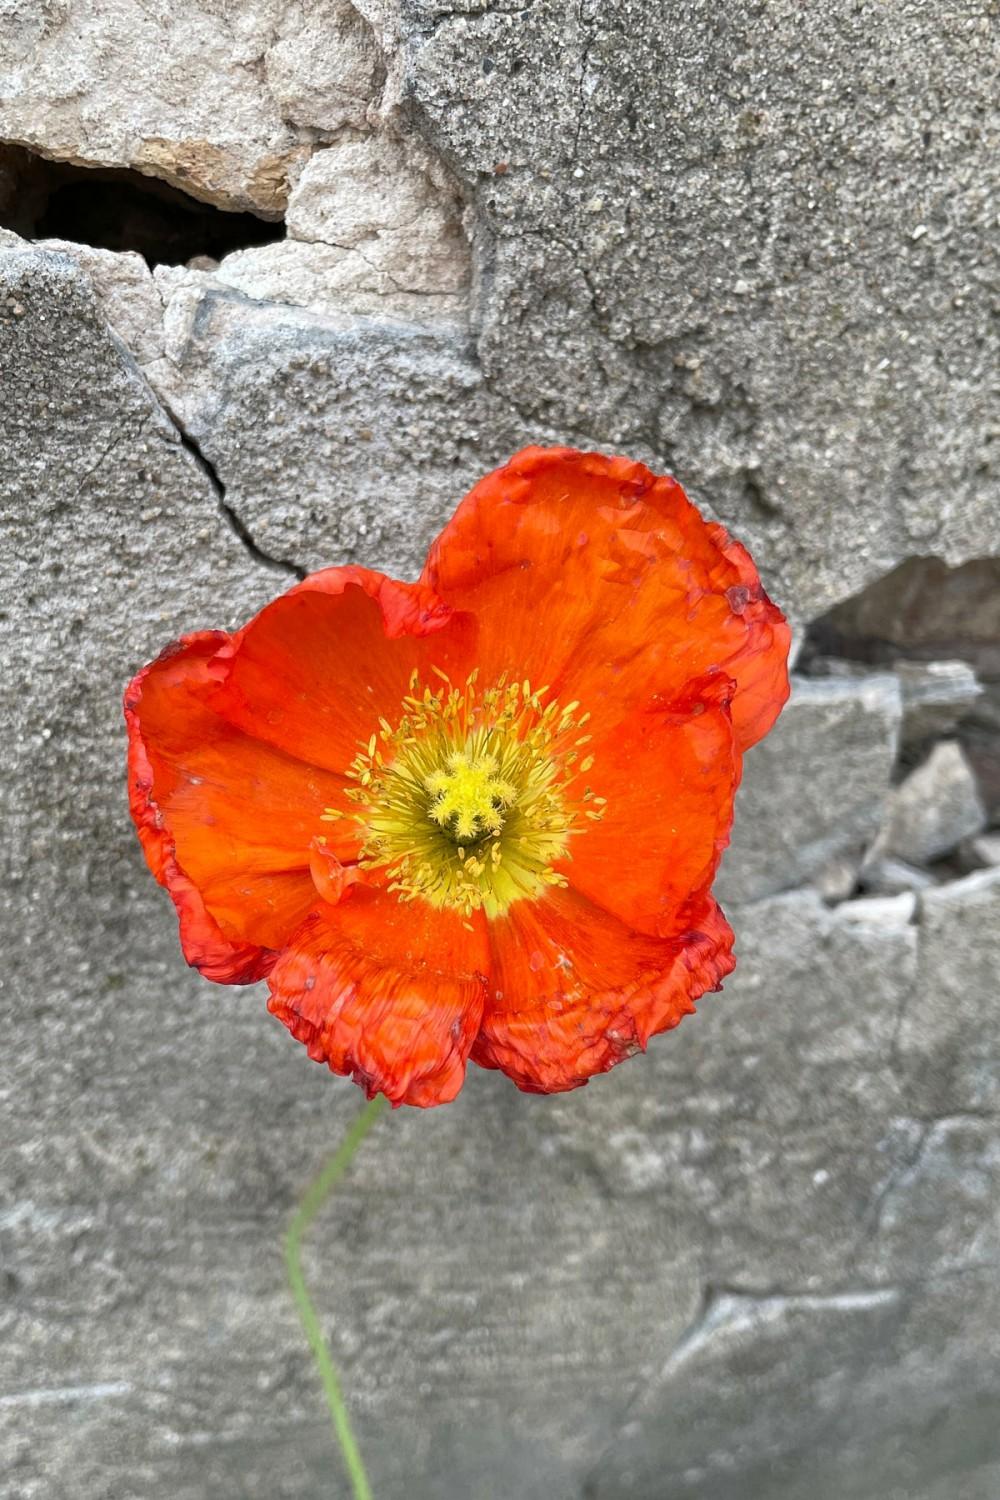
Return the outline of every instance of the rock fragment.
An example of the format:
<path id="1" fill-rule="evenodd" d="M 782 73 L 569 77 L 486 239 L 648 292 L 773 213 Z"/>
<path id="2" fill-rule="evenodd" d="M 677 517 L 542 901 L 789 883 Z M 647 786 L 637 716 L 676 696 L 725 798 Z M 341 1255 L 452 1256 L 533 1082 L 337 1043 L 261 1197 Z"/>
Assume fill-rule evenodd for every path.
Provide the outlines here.
<path id="1" fill-rule="evenodd" d="M 163 355 L 163 304 L 151 272 L 141 256 L 132 252 L 116 252 L 62 240 L 37 241 L 38 248 L 52 251 L 70 259 L 88 275 L 102 314 L 141 367 Z"/>
<path id="2" fill-rule="evenodd" d="M 916 894 L 912 889 L 893 894 L 863 896 L 838 907 L 838 915 L 843 919 L 886 928 L 897 928 L 913 921 L 917 909 Z"/>
<path id="3" fill-rule="evenodd" d="M 418 575 L 430 542 L 473 481 L 525 442 L 552 436 L 524 426 L 517 413 L 493 395 L 469 353 L 465 332 L 447 322 L 419 325 L 343 314 L 318 318 L 298 308 L 248 301 L 231 288 L 205 285 L 201 277 L 179 268 L 161 268 L 155 278 L 165 297 L 166 356 L 147 372 L 156 390 L 217 469 L 231 503 L 260 545 L 273 556 L 293 558 L 309 570 L 357 560 L 406 578 Z"/>
<path id="4" fill-rule="evenodd" d="M 313 155 L 292 193 L 286 218 L 288 239 L 277 243 L 233 252 L 222 260 L 216 277 L 249 296 L 321 310 L 333 306 L 381 314 L 403 313 L 419 323 L 436 314 L 464 316 L 471 275 L 470 246 L 462 225 L 463 204 L 454 179 L 419 143 L 382 134 L 346 137 Z"/>
<path id="5" fill-rule="evenodd" d="M 913 865 L 926 865 L 952 852 L 963 840 L 980 832 L 986 826 L 986 814 L 977 788 L 976 779 L 962 747 L 955 741 L 945 741 L 935 746 L 929 757 L 894 790 L 887 807 L 885 823 L 872 849 L 869 864 L 888 857 Z"/>
<path id="6" fill-rule="evenodd" d="M 842 679 L 795 679 L 791 698 L 771 734 L 748 754 L 737 802 L 732 845 L 724 857 L 718 885 L 723 902 L 752 901 L 825 875 L 840 861 L 838 892 L 851 893 L 841 863 L 846 858 L 856 866 L 881 823 L 897 748 L 902 711 L 898 681 L 887 674 Z"/>
<path id="7" fill-rule="evenodd" d="M 889 858 L 878 858 L 864 866 L 862 873 L 862 882 L 865 890 L 874 894 L 892 896 L 908 891 L 917 892 L 934 886 L 937 882 L 929 872 L 901 860 Z"/>
<path id="8" fill-rule="evenodd" d="M 897 660 L 891 666 L 900 679 L 903 703 L 903 744 L 907 746 L 950 733 L 982 696 L 983 690 L 972 667 L 964 661 L 954 660 L 924 662 Z"/>
<path id="9" fill-rule="evenodd" d="M 346 125 L 363 126 L 379 91 L 380 61 L 372 30 L 348 0 L 270 0 L 231 12 L 196 0 L 176 0 L 168 24 L 139 0 L 101 6 L 28 0 L 18 7 L 17 25 L 4 53 L 0 90 L 0 136 L 54 158 L 82 165 L 139 169 L 220 207 L 281 218 L 294 177 L 311 153 L 317 127 L 328 133 Z"/>
<path id="10" fill-rule="evenodd" d="M 982 867 L 995 867 L 1000 866 L 1000 830 L 983 834 L 971 841 L 970 852 Z"/>
<path id="11" fill-rule="evenodd" d="M 997 976 L 1000 971 L 1000 868 L 992 868 L 939 887 L 922 895 L 917 981 L 902 1014 L 899 1043 L 909 1108 L 914 1115 L 926 1118 L 965 1113 L 997 1112 L 1000 1108 L 1000 1009 L 996 1002 Z"/>

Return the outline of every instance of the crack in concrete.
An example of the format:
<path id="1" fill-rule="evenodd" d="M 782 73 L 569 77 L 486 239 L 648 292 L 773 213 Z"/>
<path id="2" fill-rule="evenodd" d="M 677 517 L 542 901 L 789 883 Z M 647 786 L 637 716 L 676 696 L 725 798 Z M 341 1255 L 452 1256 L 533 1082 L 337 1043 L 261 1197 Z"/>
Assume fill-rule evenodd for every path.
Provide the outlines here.
<path id="1" fill-rule="evenodd" d="M 988 1261 L 950 1269 L 933 1271 L 925 1277 L 898 1280 L 881 1285 L 863 1285 L 820 1291 L 770 1286 L 758 1288 L 706 1281 L 696 1315 L 677 1339 L 655 1378 L 657 1386 L 670 1379 L 682 1364 L 728 1326 L 737 1325 L 742 1311 L 751 1316 L 754 1310 L 765 1312 L 790 1308 L 818 1314 L 862 1312 L 905 1306 L 907 1295 L 923 1287 L 973 1274 L 994 1273 L 997 1263 Z M 640 1380 L 630 1395 L 617 1422 L 615 1433 L 581 1479 L 580 1500 L 597 1500 L 599 1476 L 610 1456 L 626 1436 L 630 1420 L 640 1399 L 649 1388 L 649 1380 Z M 929 1124 L 922 1141 L 934 1126 Z"/>
<path id="2" fill-rule="evenodd" d="M 287 239 L 284 243 L 293 244 L 321 245 L 327 248 L 339 250 L 348 255 L 355 255 L 378 277 L 384 278 L 394 292 L 407 296 L 435 299 L 441 302 L 464 304 L 469 299 L 467 290 L 445 291 L 412 287 L 397 280 L 388 269 L 374 261 L 358 246 L 331 239 L 319 237 L 294 236 Z M 352 310 L 349 299 L 345 299 L 342 307 L 331 299 L 331 311 Z M 386 296 L 385 292 L 378 288 L 371 288 L 369 295 Z M 399 228 L 409 228 L 412 220 Z"/>
<path id="3" fill-rule="evenodd" d="M 292 560 L 273 556 L 260 547 L 244 521 L 226 497 L 226 489 L 214 465 L 205 455 L 198 443 L 181 425 L 174 414 L 164 407 L 178 435 L 180 443 L 191 456 L 207 479 L 216 496 L 219 508 L 233 532 L 253 559 L 269 569 L 291 575 L 300 581 L 307 577 L 307 570 Z"/>
<path id="4" fill-rule="evenodd" d="M 856 1263 L 861 1255 L 880 1235 L 887 1201 L 906 1180 L 913 1181 L 919 1173 L 922 1158 L 930 1135 L 934 1127 L 932 1122 L 919 1122 L 910 1120 L 909 1124 L 919 1126 L 915 1138 L 899 1162 L 889 1172 L 884 1182 L 876 1194 L 869 1209 L 856 1246 L 852 1254 L 852 1260 Z"/>

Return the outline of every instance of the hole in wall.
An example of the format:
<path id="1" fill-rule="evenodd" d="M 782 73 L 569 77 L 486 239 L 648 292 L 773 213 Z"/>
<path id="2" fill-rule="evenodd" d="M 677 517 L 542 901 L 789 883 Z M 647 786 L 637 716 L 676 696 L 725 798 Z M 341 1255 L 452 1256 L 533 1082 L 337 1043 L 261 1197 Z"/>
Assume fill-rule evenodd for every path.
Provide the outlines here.
<path id="1" fill-rule="evenodd" d="M 133 170 L 82 167 L 46 159 L 18 146 L 0 146 L 0 225 L 30 240 L 57 238 L 114 251 L 133 251 L 142 255 L 151 268 L 157 264 L 180 265 L 202 256 L 215 262 L 230 251 L 282 240 L 285 225 L 244 213 L 226 211 L 200 201 L 178 189 Z"/>
<path id="2" fill-rule="evenodd" d="M 900 668 L 900 663 L 963 662 L 975 673 L 981 693 L 947 733 L 960 741 L 974 770 L 992 822 L 1000 825 L 1000 557 L 983 557 L 952 568 L 938 557 L 913 557 L 809 625 L 797 670 L 806 675 L 829 675 L 841 672 Z M 903 774 L 926 755 L 930 739 L 903 746 L 899 770 Z"/>
<path id="3" fill-rule="evenodd" d="M 981 557 L 952 568 L 938 557 L 913 557 L 813 622 L 808 631 L 802 662 L 833 656 L 878 665 L 902 656 L 920 661 L 951 657 L 969 662 L 983 674 L 1000 680 L 1000 557 Z"/>

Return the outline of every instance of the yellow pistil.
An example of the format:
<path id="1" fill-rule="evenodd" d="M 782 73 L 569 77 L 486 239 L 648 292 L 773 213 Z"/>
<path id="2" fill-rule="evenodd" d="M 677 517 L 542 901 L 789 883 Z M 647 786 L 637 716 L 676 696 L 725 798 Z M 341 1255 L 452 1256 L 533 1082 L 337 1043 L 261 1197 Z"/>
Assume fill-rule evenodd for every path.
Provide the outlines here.
<path id="1" fill-rule="evenodd" d="M 433 797 L 428 810 L 430 818 L 451 836 L 454 842 L 464 845 L 501 832 L 505 813 L 516 799 L 516 790 L 511 783 L 497 777 L 499 766 L 496 757 L 489 754 L 471 758 L 466 750 L 456 750 L 448 756 L 445 769 L 438 770 L 425 778 L 425 787 Z"/>
<path id="2" fill-rule="evenodd" d="M 441 686 L 420 688 L 415 672 L 396 727 L 382 720 L 346 773 L 355 784 L 347 792 L 352 810 L 326 809 L 324 819 L 350 818 L 358 824 L 361 838 L 360 867 L 386 869 L 390 888 L 403 902 L 421 897 L 437 907 L 452 907 L 467 915 L 481 908 L 489 918 L 504 912 L 516 900 L 537 895 L 547 886 L 567 884 L 556 864 L 568 858 L 569 840 L 580 831 L 583 818 L 600 819 L 605 804 L 589 787 L 569 786 L 593 765 L 593 757 L 579 758 L 590 737 L 581 731 L 589 717 L 575 702 L 563 707 L 528 682 L 508 683 L 505 677 L 484 692 L 477 691 L 475 671 L 460 689 L 436 668 Z"/>

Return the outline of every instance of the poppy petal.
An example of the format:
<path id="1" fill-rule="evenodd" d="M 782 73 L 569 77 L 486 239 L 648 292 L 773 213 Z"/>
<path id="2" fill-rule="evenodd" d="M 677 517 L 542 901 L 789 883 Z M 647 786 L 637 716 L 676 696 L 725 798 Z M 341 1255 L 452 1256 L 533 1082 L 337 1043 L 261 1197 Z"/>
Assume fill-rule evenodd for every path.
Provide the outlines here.
<path id="1" fill-rule="evenodd" d="M 734 613 L 747 616 L 748 648 L 736 666 L 737 691 L 733 706 L 740 747 L 744 752 L 768 733 L 789 696 L 790 689 L 787 660 L 791 642 L 791 630 L 781 613 L 763 592 L 758 572 L 748 551 L 720 525 L 712 523 L 708 528 L 729 563 L 736 569 L 740 581 L 726 589 L 727 602 Z"/>
<path id="2" fill-rule="evenodd" d="M 729 704 L 733 682 L 721 673 L 690 686 L 686 694 L 671 705 L 635 712 L 609 733 L 596 732 L 591 747 L 595 764 L 585 778 L 606 801 L 600 821 L 585 821 L 581 834 L 572 840 L 569 859 L 559 867 L 575 890 L 636 929 L 654 936 L 669 936 L 675 929 L 692 892 L 709 887 L 729 837 L 741 762 L 735 751 Z"/>
<path id="3" fill-rule="evenodd" d="M 668 940 L 642 935 L 571 890 L 554 890 L 540 902 L 519 902 L 491 925 L 489 934 L 493 958 L 486 1011 L 471 1058 L 479 1065 L 503 1070 L 523 1091 L 551 1093 L 572 1089 L 645 1047 L 650 1037 L 675 1026 L 706 991 L 717 987 L 735 965 L 731 953 L 733 935 L 718 906 L 706 892 L 692 899 L 684 916 L 684 927 Z"/>
<path id="4" fill-rule="evenodd" d="M 273 963 L 276 952 L 316 904 L 317 895 L 309 869 L 309 840 L 331 826 L 320 822 L 321 811 L 342 789 L 341 779 L 281 753 L 235 728 L 214 710 L 220 653 L 230 642 L 223 633 L 207 632 L 186 637 L 137 675 L 125 693 L 125 709 L 129 738 L 129 791 L 131 808 L 150 869 L 172 896 L 180 917 L 182 946 L 189 962 L 212 980 L 243 984 L 263 977 Z"/>
<path id="5" fill-rule="evenodd" d="M 669 695 L 681 690 L 685 682 L 714 669 L 722 669 L 737 683 L 732 708 L 738 747 L 743 751 L 771 726 L 788 694 L 786 662 L 791 633 L 779 610 L 768 599 L 747 553 L 720 526 L 706 523 L 673 478 L 655 476 L 639 463 L 561 448 L 528 448 L 475 486 L 430 550 L 422 580 L 454 608 L 474 611 L 479 619 L 484 681 L 511 671 L 610 714 L 619 703 L 623 713 L 653 687 Z"/>
<path id="6" fill-rule="evenodd" d="M 414 669 L 426 676 L 432 664 L 464 677 L 470 669 L 473 621 L 452 619 L 453 612 L 425 586 L 401 583 L 356 566 L 321 571 L 265 607 L 230 643 L 215 705 L 230 721 L 280 749 L 342 774 L 383 717 L 393 724 L 399 719 Z"/>
<path id="7" fill-rule="evenodd" d="M 326 1062 L 333 1072 L 352 1076 L 371 1096 L 383 1092 L 393 1104 L 435 1105 L 453 1099 L 462 1086 L 468 1055 L 479 1029 L 484 1001 L 488 957 L 482 921 L 468 922 L 454 911 L 434 909 L 425 903 L 403 903 L 384 891 L 355 885 L 336 907 L 325 906 L 307 919 L 271 972 L 269 1008 L 307 1048 L 310 1058 Z"/>

